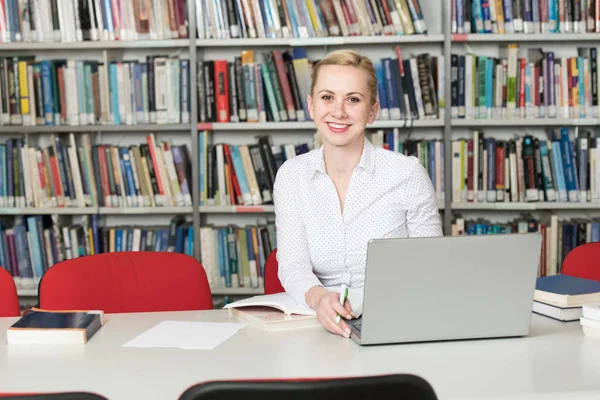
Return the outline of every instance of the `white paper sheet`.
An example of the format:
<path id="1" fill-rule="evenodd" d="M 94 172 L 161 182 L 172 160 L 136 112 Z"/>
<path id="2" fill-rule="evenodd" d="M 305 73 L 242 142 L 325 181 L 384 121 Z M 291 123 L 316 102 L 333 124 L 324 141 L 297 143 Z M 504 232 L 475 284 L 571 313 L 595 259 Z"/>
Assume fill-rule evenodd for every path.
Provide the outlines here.
<path id="1" fill-rule="evenodd" d="M 212 350 L 213 349 L 230 338 L 238 331 L 244 327 L 247 323 L 218 323 L 187 321 L 164 321 L 147 330 L 124 344 L 123 347 L 155 348 L 160 347 L 188 349 Z"/>

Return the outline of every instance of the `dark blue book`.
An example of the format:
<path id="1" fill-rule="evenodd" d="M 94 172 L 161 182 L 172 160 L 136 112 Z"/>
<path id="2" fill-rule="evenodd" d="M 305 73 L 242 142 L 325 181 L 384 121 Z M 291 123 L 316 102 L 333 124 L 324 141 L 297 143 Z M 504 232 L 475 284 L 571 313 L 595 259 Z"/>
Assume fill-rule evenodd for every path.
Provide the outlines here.
<path id="1" fill-rule="evenodd" d="M 582 306 L 584 304 L 600 301 L 600 282 L 566 275 L 555 275 L 553 276 L 541 277 L 537 279 L 534 297 L 535 301 L 557 306 L 562 308 Z"/>
<path id="2" fill-rule="evenodd" d="M 102 311 L 46 310 L 36 308 L 32 308 L 16 322 L 8 328 L 7 335 L 8 344 L 84 344 L 100 329 L 104 322 Z"/>

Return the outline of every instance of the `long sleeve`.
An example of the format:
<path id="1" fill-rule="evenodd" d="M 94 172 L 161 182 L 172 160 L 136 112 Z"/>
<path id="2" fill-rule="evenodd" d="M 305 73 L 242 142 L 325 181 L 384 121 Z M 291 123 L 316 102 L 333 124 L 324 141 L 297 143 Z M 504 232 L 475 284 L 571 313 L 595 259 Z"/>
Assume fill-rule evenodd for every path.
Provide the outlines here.
<path id="1" fill-rule="evenodd" d="M 407 224 L 409 237 L 430 237 L 443 236 L 442 226 L 438 208 L 435 190 L 426 169 L 416 160 L 414 169 L 410 177 L 411 182 L 410 195 L 406 197 L 408 199 Z"/>
<path id="2" fill-rule="evenodd" d="M 298 188 L 297 178 L 292 163 L 286 162 L 279 168 L 275 182 L 273 191 L 276 222 L 278 274 L 282 285 L 287 292 L 300 304 L 306 305 L 305 294 L 312 286 L 322 286 L 321 282 L 313 272 L 312 265 L 310 261 L 309 250 L 305 228 L 297 201 L 298 197 L 296 192 Z"/>

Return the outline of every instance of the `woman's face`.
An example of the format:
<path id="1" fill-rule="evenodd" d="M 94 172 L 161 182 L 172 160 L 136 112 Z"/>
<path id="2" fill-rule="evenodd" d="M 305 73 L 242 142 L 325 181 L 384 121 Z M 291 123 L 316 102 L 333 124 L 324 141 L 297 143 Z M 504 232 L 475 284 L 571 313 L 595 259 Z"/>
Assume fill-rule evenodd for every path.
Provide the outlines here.
<path id="1" fill-rule="evenodd" d="M 363 141 L 364 131 L 367 124 L 373 122 L 377 114 L 379 106 L 374 98 L 373 104 L 367 82 L 367 73 L 358 68 L 350 66 L 327 65 L 320 67 L 318 77 L 312 95 L 308 95 L 308 106 L 315 124 L 323 139 L 323 143 L 335 146 L 345 146 L 357 140 Z"/>

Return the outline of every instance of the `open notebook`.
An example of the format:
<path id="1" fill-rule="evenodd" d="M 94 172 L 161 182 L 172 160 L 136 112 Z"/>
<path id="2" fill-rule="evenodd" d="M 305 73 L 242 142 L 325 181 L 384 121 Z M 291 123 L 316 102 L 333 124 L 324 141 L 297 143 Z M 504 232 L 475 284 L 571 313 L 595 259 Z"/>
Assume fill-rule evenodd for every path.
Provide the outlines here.
<path id="1" fill-rule="evenodd" d="M 256 296 L 227 304 L 224 308 L 229 309 L 230 314 L 242 320 L 263 330 L 272 331 L 302 328 L 320 326 L 316 318 L 316 312 L 312 309 L 303 305 L 298 304 L 290 295 L 284 292 L 270 295 L 264 295 Z"/>

